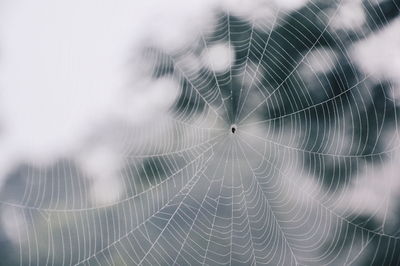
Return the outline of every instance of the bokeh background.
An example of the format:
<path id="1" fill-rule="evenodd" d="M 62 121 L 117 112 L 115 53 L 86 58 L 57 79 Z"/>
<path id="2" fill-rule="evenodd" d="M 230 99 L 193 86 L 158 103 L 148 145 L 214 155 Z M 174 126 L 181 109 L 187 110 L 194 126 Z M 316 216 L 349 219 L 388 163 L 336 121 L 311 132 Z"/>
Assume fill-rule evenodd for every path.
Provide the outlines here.
<path id="1" fill-rule="evenodd" d="M 400 265 L 400 157 L 398 131 L 400 76 L 400 0 L 198 0 L 100 1 L 0 0 L 0 265 L 155 265 L 218 264 L 323 265 Z M 236 124 L 237 133 L 231 135 L 230 126 Z"/>

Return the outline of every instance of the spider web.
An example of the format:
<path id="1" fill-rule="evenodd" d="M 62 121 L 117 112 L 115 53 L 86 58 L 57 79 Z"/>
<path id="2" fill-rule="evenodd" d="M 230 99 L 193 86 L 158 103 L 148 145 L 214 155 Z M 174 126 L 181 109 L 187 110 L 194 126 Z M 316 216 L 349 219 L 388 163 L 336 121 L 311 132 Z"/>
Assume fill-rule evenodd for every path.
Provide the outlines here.
<path id="1" fill-rule="evenodd" d="M 13 223 L 18 224 L 18 242 L 14 254 L 22 265 L 240 265 L 276 265 L 369 264 L 394 265 L 400 263 L 399 231 L 389 218 L 392 183 L 385 182 L 386 196 L 377 199 L 377 207 L 371 212 L 354 208 L 348 195 L 359 179 L 396 160 L 397 107 L 395 98 L 390 97 L 390 82 L 374 80 L 354 63 L 349 51 L 352 44 L 369 36 L 391 21 L 382 4 L 365 1 L 366 21 L 361 29 L 341 30 L 333 27 L 345 2 L 312 1 L 297 11 L 271 6 L 272 16 L 265 19 L 242 17 L 228 10 L 218 10 L 214 27 L 198 33 L 196 42 L 171 53 L 152 47 L 143 52 L 144 63 L 150 64 L 153 79 L 172 79 L 179 87 L 181 93 L 162 121 L 149 121 L 149 126 L 116 133 L 125 145 L 125 151 L 120 155 L 125 161 L 118 174 L 125 192 L 117 201 L 105 204 L 94 203 L 87 197 L 91 185 L 83 172 L 70 160 L 59 161 L 51 168 L 21 166 L 18 173 L 25 179 L 24 191 L 15 199 L 12 183 L 8 185 L 9 192 L 3 192 L 1 202 Z M 229 55 L 216 60 L 206 57 L 219 48 Z M 386 1 L 386 5 L 392 4 L 393 12 L 400 11 L 396 1 Z M 221 62 L 233 54 L 234 61 Z M 317 69 L 319 65 L 328 65 L 323 70 Z M 383 133 L 395 132 L 390 138 Z"/>

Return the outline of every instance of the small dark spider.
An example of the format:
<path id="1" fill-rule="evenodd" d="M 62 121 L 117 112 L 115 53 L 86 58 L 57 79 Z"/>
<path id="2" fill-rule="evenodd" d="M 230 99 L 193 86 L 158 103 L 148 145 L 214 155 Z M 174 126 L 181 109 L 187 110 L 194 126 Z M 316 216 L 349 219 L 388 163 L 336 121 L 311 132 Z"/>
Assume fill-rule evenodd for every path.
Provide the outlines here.
<path id="1" fill-rule="evenodd" d="M 233 134 L 235 134 L 237 127 L 236 129 L 236 125 L 232 125 L 231 128 L 232 135 Z"/>

